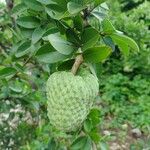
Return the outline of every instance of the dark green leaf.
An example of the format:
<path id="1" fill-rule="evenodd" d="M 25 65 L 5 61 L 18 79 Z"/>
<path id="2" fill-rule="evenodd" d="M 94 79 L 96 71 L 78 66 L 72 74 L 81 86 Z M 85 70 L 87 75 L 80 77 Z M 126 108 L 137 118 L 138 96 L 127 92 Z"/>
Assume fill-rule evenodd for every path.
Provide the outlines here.
<path id="1" fill-rule="evenodd" d="M 54 48 L 59 52 L 65 55 L 68 55 L 72 53 L 75 49 L 76 48 L 72 45 L 73 44 L 69 42 L 60 37 L 60 36 L 56 34 L 52 34 L 48 36 L 49 41 Z"/>
<path id="2" fill-rule="evenodd" d="M 95 47 L 87 49 L 83 54 L 84 60 L 88 62 L 95 63 L 102 62 L 110 55 L 112 51 L 110 47 L 106 46 L 98 46 L 100 47 Z"/>
<path id="3" fill-rule="evenodd" d="M 40 20 L 35 17 L 31 16 L 24 16 L 26 17 L 21 17 L 16 20 L 17 24 L 25 28 L 29 28 L 30 29 L 38 27 L 40 23 Z"/>
<path id="4" fill-rule="evenodd" d="M 8 76 L 13 75 L 17 72 L 16 69 L 15 69 L 11 67 L 7 67 L 0 70 L 0 79 L 4 78 Z"/>
<path id="5" fill-rule="evenodd" d="M 42 11 L 43 10 L 43 6 L 41 5 L 42 4 L 35 0 L 25 0 L 24 2 L 28 8 L 29 8 L 36 11 Z"/>
<path id="6" fill-rule="evenodd" d="M 83 29 L 83 20 L 80 14 L 78 15 L 73 18 L 74 25 L 77 30 L 82 31 Z"/>
<path id="7" fill-rule="evenodd" d="M 82 41 L 83 45 L 82 50 L 84 51 L 89 48 L 93 47 L 97 42 L 98 41 L 100 36 L 99 35 L 98 31 L 93 28 L 89 27 L 90 28 L 86 28 L 83 32 L 81 36 Z"/>
<path id="8" fill-rule="evenodd" d="M 72 60 L 68 60 L 62 63 L 58 66 L 58 70 L 60 71 L 67 70 L 71 70 L 72 67 L 75 61 L 75 59 L 70 59 Z"/>

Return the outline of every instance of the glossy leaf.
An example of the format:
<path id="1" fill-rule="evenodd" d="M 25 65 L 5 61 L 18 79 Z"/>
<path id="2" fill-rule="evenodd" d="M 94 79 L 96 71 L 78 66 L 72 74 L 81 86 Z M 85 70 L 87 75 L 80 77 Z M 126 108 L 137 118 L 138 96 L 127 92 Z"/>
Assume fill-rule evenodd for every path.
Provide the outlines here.
<path id="1" fill-rule="evenodd" d="M 72 45 L 73 44 L 69 42 L 60 37 L 60 36 L 56 34 L 53 34 L 48 36 L 49 41 L 54 48 L 59 52 L 65 55 L 68 55 L 72 53 L 75 49 L 76 48 Z"/>
<path id="2" fill-rule="evenodd" d="M 26 17 L 21 17 L 16 20 L 16 23 L 20 26 L 25 28 L 29 28 L 30 29 L 38 27 L 40 23 L 40 20 L 35 17 L 31 16 L 24 16 Z"/>
<path id="3" fill-rule="evenodd" d="M 84 60 L 87 62 L 95 63 L 102 62 L 105 60 L 106 60 L 106 58 L 110 55 L 112 51 L 110 47 L 106 46 L 98 46 L 100 47 L 95 47 L 87 49 L 83 54 Z"/>

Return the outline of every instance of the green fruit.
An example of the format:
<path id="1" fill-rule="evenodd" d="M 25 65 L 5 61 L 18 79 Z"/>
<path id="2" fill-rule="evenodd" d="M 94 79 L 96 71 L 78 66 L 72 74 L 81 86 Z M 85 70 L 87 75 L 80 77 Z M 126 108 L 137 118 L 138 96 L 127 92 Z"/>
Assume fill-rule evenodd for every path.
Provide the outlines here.
<path id="1" fill-rule="evenodd" d="M 86 118 L 93 104 L 95 99 L 98 94 L 99 88 L 98 79 L 88 71 L 82 70 L 75 76 L 71 72 L 67 72 L 63 71 L 53 73 L 48 79 L 46 89 L 47 89 L 48 107 L 48 116 L 50 120 L 50 123 L 58 129 L 63 131 L 66 132 L 74 131 L 81 126 L 82 123 Z"/>

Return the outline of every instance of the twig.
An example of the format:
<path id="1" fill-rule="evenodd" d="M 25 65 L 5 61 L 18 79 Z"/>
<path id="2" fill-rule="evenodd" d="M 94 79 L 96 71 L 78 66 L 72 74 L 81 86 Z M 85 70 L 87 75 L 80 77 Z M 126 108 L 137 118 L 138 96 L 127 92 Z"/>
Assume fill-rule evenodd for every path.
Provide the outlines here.
<path id="1" fill-rule="evenodd" d="M 83 58 L 82 54 L 81 54 L 77 56 L 75 60 L 75 62 L 72 67 L 71 72 L 75 75 L 76 74 L 78 69 L 83 62 Z"/>

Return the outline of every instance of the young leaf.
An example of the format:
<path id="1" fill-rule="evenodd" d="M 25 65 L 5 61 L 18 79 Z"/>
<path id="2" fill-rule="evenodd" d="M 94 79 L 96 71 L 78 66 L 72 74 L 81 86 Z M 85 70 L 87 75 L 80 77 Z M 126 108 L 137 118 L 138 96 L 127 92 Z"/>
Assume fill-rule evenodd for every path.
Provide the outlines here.
<path id="1" fill-rule="evenodd" d="M 54 1 L 50 0 L 36 0 L 42 4 L 46 5 L 56 3 Z"/>
<path id="2" fill-rule="evenodd" d="M 41 5 L 42 4 L 35 0 L 25 0 L 24 2 L 27 7 L 33 10 L 38 11 L 42 11 L 43 10 L 43 6 Z"/>
<path id="3" fill-rule="evenodd" d="M 55 63 L 66 59 L 68 56 L 62 54 L 56 51 L 55 50 L 50 44 L 46 44 L 40 48 L 37 52 L 36 55 L 35 55 L 38 60 L 45 63 Z"/>
<path id="4" fill-rule="evenodd" d="M 103 62 L 110 54 L 112 51 L 110 47 L 106 46 L 98 46 L 100 47 L 96 47 L 90 48 L 85 51 L 84 50 L 83 56 L 85 61 L 93 63 Z"/>
<path id="5" fill-rule="evenodd" d="M 8 76 L 13 75 L 17 72 L 16 69 L 15 69 L 11 67 L 7 67 L 0 70 L 0 79 L 4 78 Z"/>
<path id="6" fill-rule="evenodd" d="M 32 43 L 34 44 L 40 40 L 44 34 L 45 32 L 45 27 L 44 29 L 40 27 L 39 27 L 35 29 L 32 35 Z"/>
<path id="7" fill-rule="evenodd" d="M 82 50 L 84 51 L 89 48 L 93 47 L 97 42 L 98 41 L 100 36 L 99 35 L 98 31 L 96 29 L 89 27 L 91 28 L 86 28 L 83 32 L 81 36 L 82 44 L 83 42 Z"/>
<path id="8" fill-rule="evenodd" d="M 69 55 L 70 54 L 74 51 L 75 51 L 75 47 L 72 45 L 73 44 L 65 40 L 56 34 L 52 34 L 48 36 L 48 39 L 52 46 L 59 52 L 65 55 Z"/>
<path id="9" fill-rule="evenodd" d="M 25 17 L 21 17 L 16 20 L 16 23 L 20 26 L 25 28 L 29 28 L 30 29 L 38 27 L 40 23 L 40 20 L 35 17 L 31 16 L 23 16 Z"/>
<path id="10" fill-rule="evenodd" d="M 119 33 L 113 33 L 112 35 L 109 36 L 113 39 L 114 42 L 116 42 L 116 44 L 118 44 L 122 48 L 126 46 L 123 46 L 123 45 L 125 45 L 125 44 L 128 45 L 133 50 L 137 52 L 139 51 L 139 48 L 135 41 L 129 37 Z M 126 51 L 126 49 L 122 49 L 122 51 Z M 122 43 L 125 43 L 122 45 Z M 121 46 L 122 45 L 122 47 Z"/>

